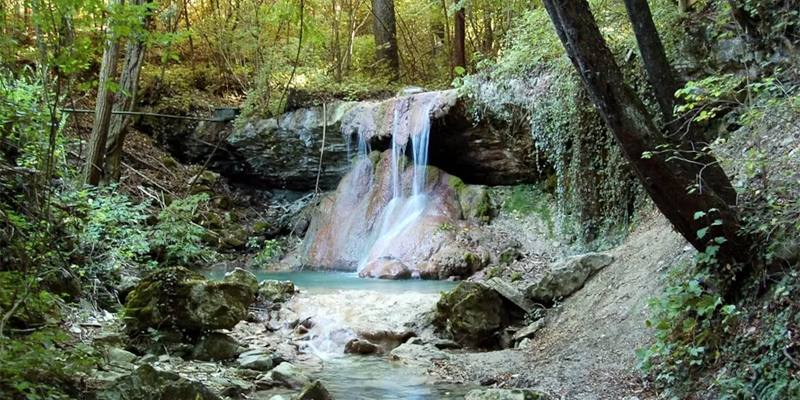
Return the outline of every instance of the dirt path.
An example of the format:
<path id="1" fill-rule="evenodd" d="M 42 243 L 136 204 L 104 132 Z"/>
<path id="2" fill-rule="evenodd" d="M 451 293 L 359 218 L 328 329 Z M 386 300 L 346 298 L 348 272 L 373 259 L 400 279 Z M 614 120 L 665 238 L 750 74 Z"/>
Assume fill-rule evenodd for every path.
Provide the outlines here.
<path id="1" fill-rule="evenodd" d="M 477 353 L 466 353 L 455 356 L 448 363 L 441 365 L 438 372 L 446 376 L 489 383 L 496 382 L 500 386 L 538 388 L 562 399 L 643 399 L 652 397 L 644 388 L 636 368 L 635 350 L 648 343 L 650 336 L 645 324 L 648 300 L 658 295 L 663 288 L 667 271 L 673 266 L 691 258 L 693 252 L 662 216 L 654 212 L 642 220 L 637 228 L 622 245 L 610 251 L 616 260 L 588 281 L 582 289 L 548 313 L 546 327 L 540 331 L 527 349 Z"/>

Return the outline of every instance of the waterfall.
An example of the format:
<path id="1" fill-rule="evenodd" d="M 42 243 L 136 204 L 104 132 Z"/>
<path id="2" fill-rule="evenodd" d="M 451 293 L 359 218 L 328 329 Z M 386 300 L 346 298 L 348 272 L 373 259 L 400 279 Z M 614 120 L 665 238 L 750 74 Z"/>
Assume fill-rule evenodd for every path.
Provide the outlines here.
<path id="1" fill-rule="evenodd" d="M 426 186 L 430 131 L 431 127 L 431 112 L 436 102 L 436 97 L 427 97 L 417 101 L 409 96 L 400 101 L 395 102 L 392 114 L 391 135 L 390 175 L 391 179 L 391 199 L 382 211 L 372 235 L 357 269 L 360 273 L 370 261 L 384 257 L 386 251 L 404 231 L 419 221 L 426 210 L 428 199 Z M 359 128 L 358 135 L 358 160 L 368 157 L 369 145 L 366 132 Z M 411 148 L 411 188 L 405 187 L 403 177 L 407 162 L 406 150 L 410 142 Z"/>

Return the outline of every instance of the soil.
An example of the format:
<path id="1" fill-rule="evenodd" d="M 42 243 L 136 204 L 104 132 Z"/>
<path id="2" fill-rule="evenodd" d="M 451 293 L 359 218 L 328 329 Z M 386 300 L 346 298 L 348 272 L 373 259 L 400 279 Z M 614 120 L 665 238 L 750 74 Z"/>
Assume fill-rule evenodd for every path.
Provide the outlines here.
<path id="1" fill-rule="evenodd" d="M 608 252 L 616 261 L 593 276 L 581 290 L 547 312 L 546 325 L 536 336 L 527 348 L 478 353 L 461 353 L 433 368 L 436 375 L 445 380 L 470 380 L 501 387 L 528 387 L 540 389 L 559 398 L 570 399 L 643 399 L 654 398 L 637 371 L 635 350 L 648 344 L 652 335 L 644 325 L 648 315 L 647 301 L 660 294 L 664 286 L 667 273 L 670 269 L 690 259 L 694 252 L 657 211 L 650 211 L 623 244 Z"/>

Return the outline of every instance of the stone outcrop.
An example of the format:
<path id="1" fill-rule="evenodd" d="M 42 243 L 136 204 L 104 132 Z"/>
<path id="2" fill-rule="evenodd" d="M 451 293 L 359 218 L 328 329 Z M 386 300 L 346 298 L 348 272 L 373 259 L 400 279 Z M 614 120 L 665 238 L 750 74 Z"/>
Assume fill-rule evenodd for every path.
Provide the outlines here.
<path id="1" fill-rule="evenodd" d="M 351 156 L 355 153 L 359 130 L 366 137 L 373 150 L 389 149 L 394 115 L 400 115 L 397 132 L 406 133 L 414 103 L 433 101 L 430 153 L 431 163 L 474 184 L 501 185 L 536 181 L 538 177 L 533 142 L 528 126 L 493 120 L 487 116 L 477 117 L 465 100 L 459 98 L 455 90 L 439 92 L 423 92 L 377 101 L 347 102 L 331 100 L 324 109 L 320 106 L 296 109 L 274 118 L 248 118 L 232 123 L 208 122 L 169 122 L 147 117 L 138 120 L 137 129 L 152 135 L 177 158 L 184 162 L 202 164 L 210 157 L 209 167 L 233 180 L 300 191 L 314 190 L 320 162 L 320 148 L 324 145 L 319 183 L 323 190 L 333 189 L 351 167 Z M 512 146 L 509 137 L 515 138 Z"/>
<path id="2" fill-rule="evenodd" d="M 149 365 L 145 364 L 129 374 L 118 379 L 108 388 L 99 392 L 97 396 L 97 400 L 123 400 L 127 399 L 148 400 L 160 400 L 164 399 L 179 400 L 220 400 L 220 398 L 201 383 L 184 378 L 177 374 L 170 372 L 158 370 Z"/>
<path id="3" fill-rule="evenodd" d="M 292 281 L 264 280 L 257 286 L 258 298 L 260 302 L 271 304 L 278 303 L 282 303 L 288 301 L 297 291 Z"/>
<path id="4" fill-rule="evenodd" d="M 550 304 L 555 301 L 568 296 L 583 287 L 586 280 L 598 271 L 612 263 L 613 257 L 598 253 L 589 253 L 568 258 L 552 266 L 545 274 L 542 279 L 527 288 L 526 295 L 532 301 L 542 304 Z"/>
<path id="5" fill-rule="evenodd" d="M 500 332 L 514 320 L 518 313 L 513 305 L 504 301 L 501 295 L 493 289 L 480 283 L 474 282 L 461 282 L 455 289 L 443 295 L 437 304 L 433 323 L 439 331 L 451 337 L 461 345 L 474 348 L 497 348 L 501 342 Z"/>
<path id="6" fill-rule="evenodd" d="M 255 301 L 256 293 L 253 289 L 251 279 L 242 278 L 243 273 L 250 274 L 245 271 L 227 276 L 221 281 L 211 282 L 201 275 L 182 267 L 171 267 L 154 272 L 142 279 L 128 296 L 124 311 L 124 322 L 129 333 L 145 332 L 148 328 L 161 329 L 177 329 L 190 334 L 197 334 L 218 329 L 230 329 L 247 316 L 248 307 Z M 244 284 L 242 279 L 249 282 Z"/>
<path id="7" fill-rule="evenodd" d="M 458 230 L 477 222 L 465 220 L 458 193 L 465 190 L 463 182 L 453 187 L 454 177 L 435 167 L 426 167 L 425 199 L 407 197 L 399 201 L 393 200 L 391 152 L 381 153 L 374 152 L 361 160 L 341 182 L 336 192 L 321 199 L 319 207 L 310 224 L 301 249 L 301 263 L 304 267 L 355 271 L 362 264 L 360 275 L 364 277 L 395 279 L 418 277 L 429 279 L 442 279 L 450 276 L 465 277 L 486 265 L 488 257 L 476 253 L 455 242 Z M 407 161 L 398 175 L 403 187 L 410 189 L 414 171 Z M 403 217 L 403 210 L 419 207 L 417 216 L 412 218 Z M 393 232 L 387 240 L 382 231 Z"/>

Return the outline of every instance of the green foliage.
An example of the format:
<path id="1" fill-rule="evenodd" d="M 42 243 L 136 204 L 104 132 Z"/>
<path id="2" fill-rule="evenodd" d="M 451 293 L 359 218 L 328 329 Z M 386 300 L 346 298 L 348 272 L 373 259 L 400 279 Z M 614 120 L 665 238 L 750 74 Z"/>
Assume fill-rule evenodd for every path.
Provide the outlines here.
<path id="1" fill-rule="evenodd" d="M 214 252 L 204 245 L 202 240 L 207 230 L 193 221 L 199 217 L 201 207 L 205 206 L 209 200 L 208 194 L 203 193 L 189 196 L 183 199 L 175 200 L 158 214 L 158 223 L 154 226 L 152 241 L 153 246 L 157 246 L 163 251 L 162 255 L 166 263 L 171 264 L 178 263 L 186 265 L 195 265 L 202 262 L 210 262 L 215 256 Z"/>
<path id="2" fill-rule="evenodd" d="M 91 368 L 97 364 L 99 357 L 89 346 L 81 344 L 76 345 L 70 344 L 70 337 L 60 329 L 52 328 L 37 331 L 28 336 L 16 338 L 0 337 L 0 397 L 10 399 L 22 398 L 32 400 L 55 400 L 76 398 L 78 386 L 76 376 L 89 374 Z"/>
<path id="3" fill-rule="evenodd" d="M 253 260 L 256 265 L 263 266 L 267 266 L 278 258 L 284 254 L 284 250 L 283 245 L 279 239 L 268 239 L 263 242 L 260 249 Z"/>
<path id="4" fill-rule="evenodd" d="M 729 333 L 738 314 L 736 306 L 724 304 L 720 296 L 708 290 L 706 285 L 710 278 L 709 274 L 701 273 L 686 280 L 686 276 L 676 277 L 674 285 L 667 288 L 663 296 L 650 301 L 652 316 L 647 322 L 647 326 L 655 330 L 655 342 L 649 347 L 638 351 L 640 366 L 644 372 L 650 375 L 658 386 L 673 394 L 689 388 L 685 385 L 691 385 L 689 378 L 695 377 L 705 367 L 718 359 L 721 344 Z"/>
<path id="5" fill-rule="evenodd" d="M 92 277 L 100 272 L 113 272 L 143 264 L 150 250 L 149 230 L 146 224 L 148 203 L 133 204 L 128 197 L 118 192 L 113 186 L 109 188 L 85 189 L 63 193 L 63 202 L 80 207 L 80 217 L 67 217 L 66 222 L 74 221 L 78 227 L 78 241 L 80 253 L 87 259 L 87 271 Z"/>
<path id="6" fill-rule="evenodd" d="M 50 154 L 50 145 L 48 136 L 44 134 L 50 121 L 50 111 L 42 101 L 43 92 L 48 89 L 42 84 L 40 79 L 33 77 L 33 72 L 28 70 L 21 73 L 16 77 L 4 72 L 0 68 L 0 141 L 3 145 L 0 151 L 0 156 L 10 162 L 22 167 L 37 169 L 43 169 Z M 65 152 L 62 139 L 57 141 L 53 150 L 53 156 L 55 160 L 63 160 Z"/>
<path id="7" fill-rule="evenodd" d="M 537 185 L 518 185 L 511 188 L 507 196 L 502 200 L 501 207 L 506 210 L 512 213 L 523 216 L 535 214 L 547 225 L 548 233 L 553 236 L 554 230 L 554 220 L 551 209 L 552 195 L 544 191 L 543 188 Z"/>
<path id="8" fill-rule="evenodd" d="M 798 306 L 793 300 L 800 290 L 797 271 L 792 271 L 773 287 L 771 291 L 763 300 L 764 305 L 755 304 L 750 307 L 749 319 L 722 352 L 722 357 L 726 358 L 728 367 L 719 371 L 713 378 L 714 384 L 718 389 L 720 399 L 781 399 L 800 398 L 800 381 L 797 377 L 797 373 L 800 368 L 796 363 L 797 351 L 793 336 L 794 329 L 800 321 Z"/>
<path id="9" fill-rule="evenodd" d="M 41 288 L 39 281 L 41 277 L 29 276 L 17 271 L 0 271 L 0 318 L 6 318 L 0 326 L 4 327 L 19 328 L 41 327 L 47 324 L 54 324 L 59 321 L 58 314 L 60 303 L 57 296 Z M 5 332 L 0 331 L 0 338 Z"/>
<path id="10" fill-rule="evenodd" d="M 535 6 L 520 15 L 498 58 L 481 62 L 479 74 L 464 78 L 460 91 L 473 102 L 476 114 L 487 115 L 520 126 L 529 125 L 536 147 L 531 155 L 539 161 L 543 173 L 554 177 L 555 197 L 554 230 L 559 236 L 575 240 L 577 246 L 594 248 L 612 244 L 627 232 L 627 226 L 633 218 L 632 211 L 641 197 L 640 190 L 613 138 L 588 98 L 552 27 L 549 17 L 543 7 Z M 653 113 L 657 115 L 656 103 L 648 87 L 640 60 L 628 53 L 637 46 L 622 2 L 590 1 L 596 19 L 630 86 L 638 91 Z M 681 16 L 673 2 L 662 0 L 649 2 L 669 57 L 678 56 L 680 39 L 686 36 L 681 27 Z M 591 243 L 598 238 L 605 238 L 602 242 Z"/>

